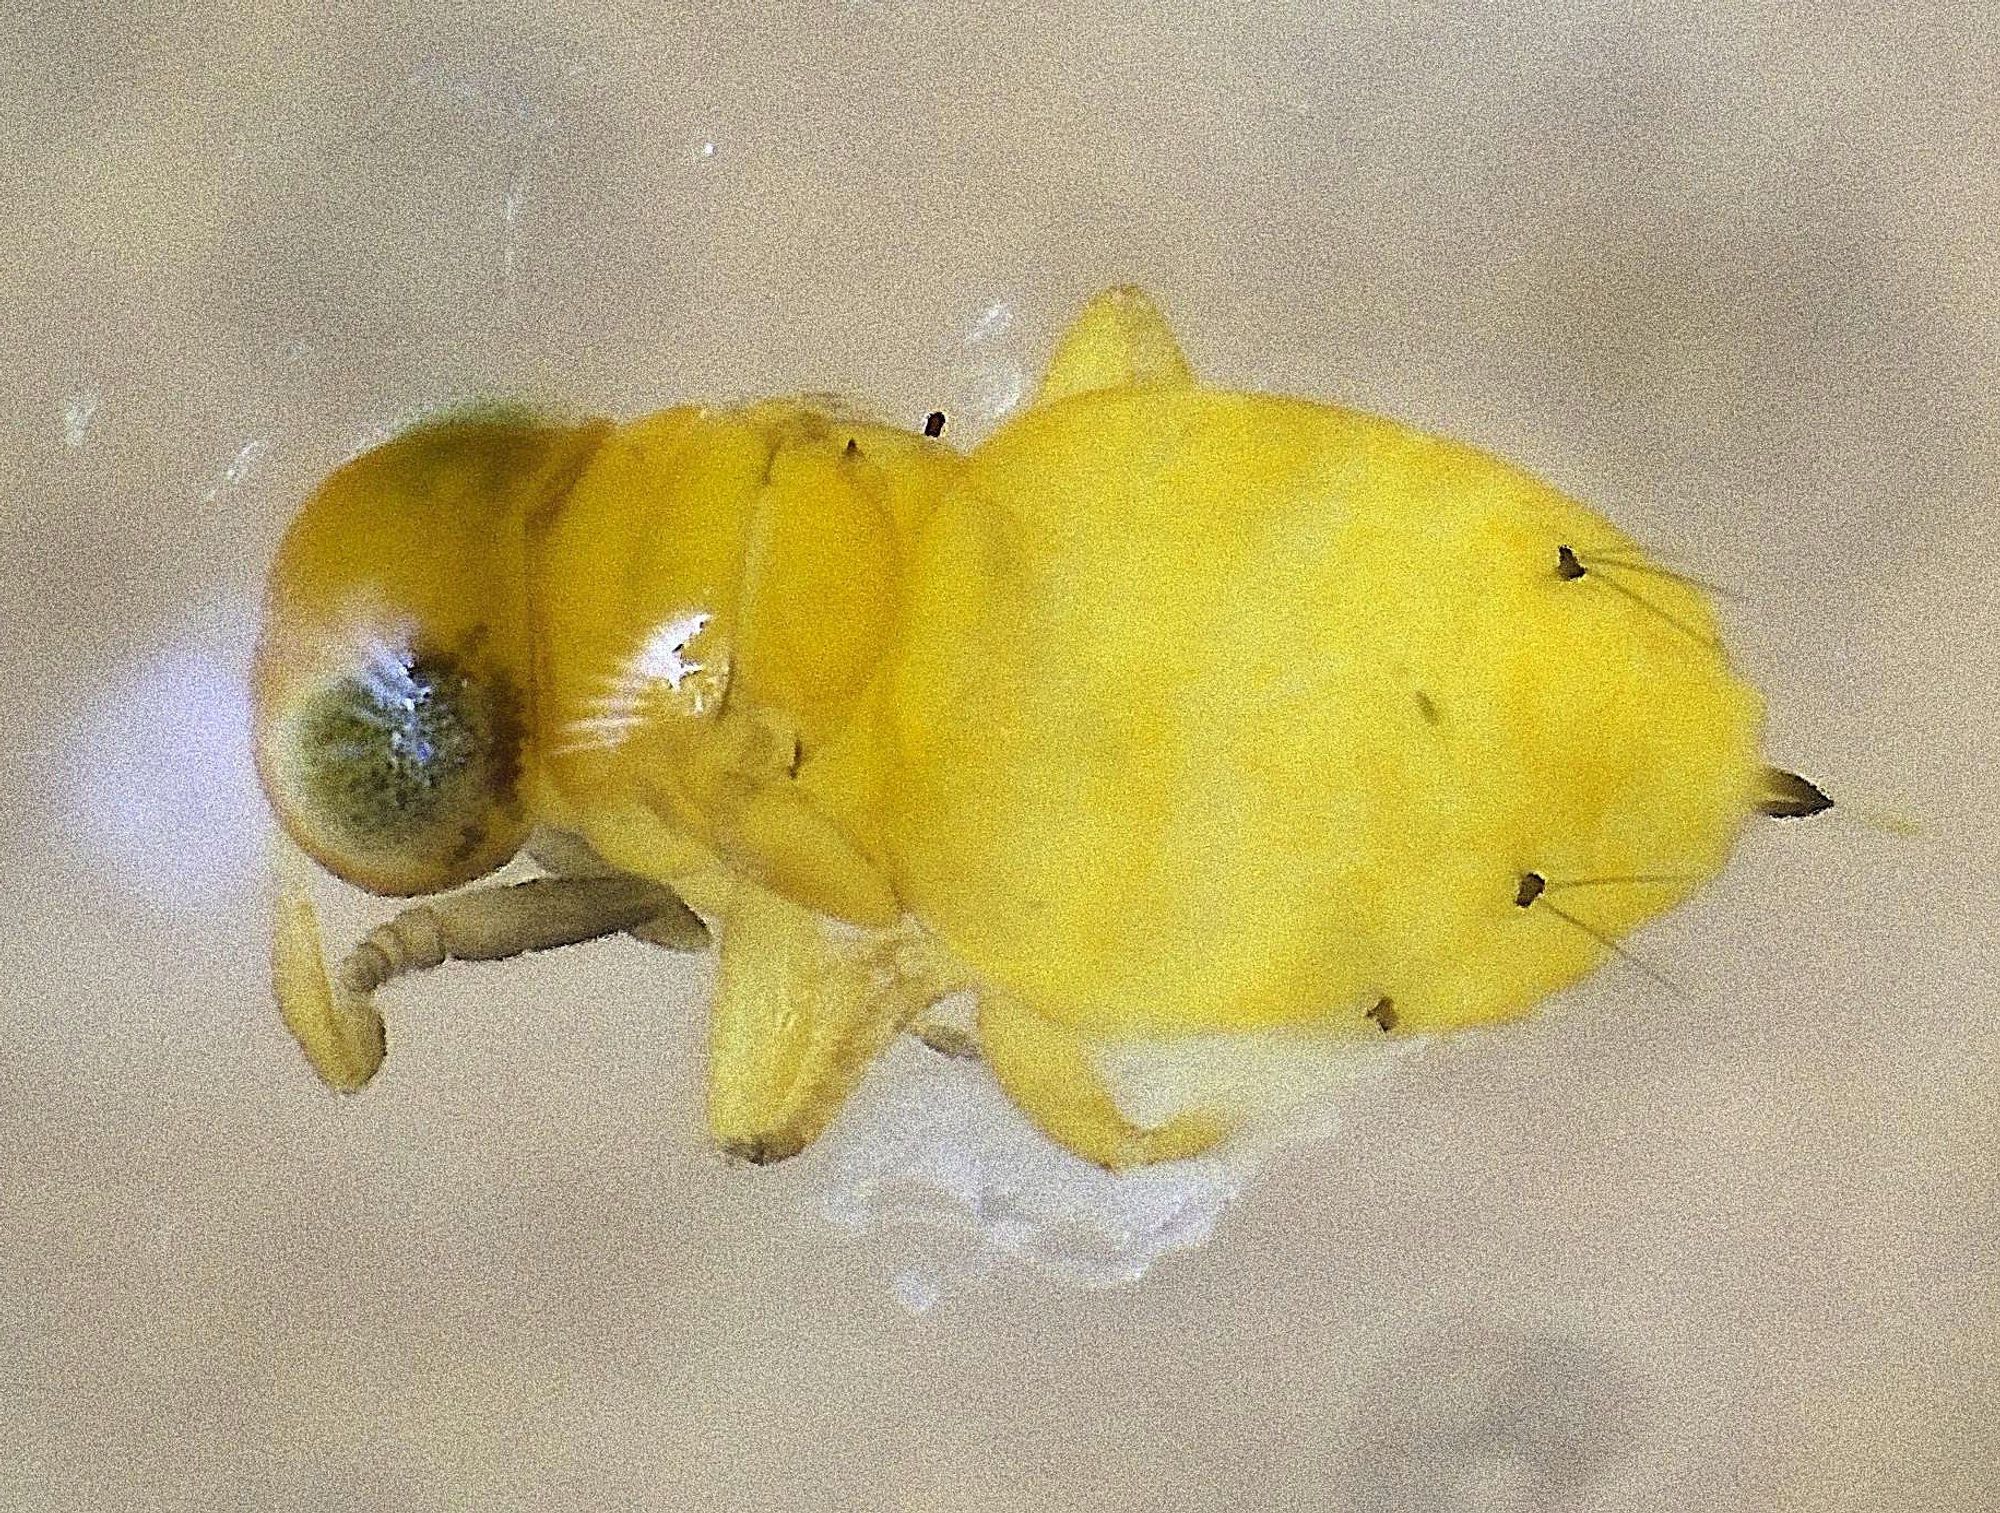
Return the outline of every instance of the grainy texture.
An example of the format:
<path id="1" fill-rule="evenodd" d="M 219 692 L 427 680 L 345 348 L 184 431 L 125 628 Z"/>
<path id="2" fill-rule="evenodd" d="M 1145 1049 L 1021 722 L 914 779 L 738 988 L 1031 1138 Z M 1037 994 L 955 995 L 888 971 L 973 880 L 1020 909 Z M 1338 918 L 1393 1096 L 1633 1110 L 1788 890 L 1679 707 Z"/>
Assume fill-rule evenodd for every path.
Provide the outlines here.
<path id="1" fill-rule="evenodd" d="M 1091 1508 L 1984 1509 L 1996 1501 L 2000 828 L 1987 734 L 2000 725 L 1994 439 L 2000 415 L 2000 138 L 1990 11 L 1426 10 L 1399 20 L 1325 4 L 1202 10 L 839 2 L 712 10 L 515 0 L 466 9 L 181 3 L 14 5 L 0 24 L 0 144 L 12 234 L 0 248 L 0 634 L 6 1001 L 0 1008 L 1 1505 L 38 1509 Z M 890 1295 L 898 1237 L 860 1243 L 798 1214 L 823 1168 L 727 1171 L 697 1154 L 703 968 L 626 941 L 497 969 L 444 967 L 396 1001 L 394 1079 L 337 1106 L 298 1062 L 265 989 L 261 808 L 245 762 L 240 677 L 262 572 L 290 510 L 340 459 L 426 406 L 494 391 L 599 414 L 830 384 L 912 426 L 939 408 L 966 442 L 1029 380 L 1064 314 L 1095 286 L 1129 277 L 1159 290 L 1204 374 L 1358 405 L 1489 447 L 1611 514 L 1674 565 L 1743 589 L 1727 629 L 1774 712 L 1769 751 L 1844 802 L 1813 825 L 1761 826 L 1719 887 L 1633 943 L 1687 998 L 1616 967 L 1532 1027 L 1455 1047 L 1357 1094 L 1338 1138 L 1256 1185 L 1206 1246 L 1109 1295 L 1014 1275 L 915 1320 Z M 1934 822 L 1912 840 L 1840 816 L 1872 805 Z M 380 918 L 327 892 L 330 940 Z"/>

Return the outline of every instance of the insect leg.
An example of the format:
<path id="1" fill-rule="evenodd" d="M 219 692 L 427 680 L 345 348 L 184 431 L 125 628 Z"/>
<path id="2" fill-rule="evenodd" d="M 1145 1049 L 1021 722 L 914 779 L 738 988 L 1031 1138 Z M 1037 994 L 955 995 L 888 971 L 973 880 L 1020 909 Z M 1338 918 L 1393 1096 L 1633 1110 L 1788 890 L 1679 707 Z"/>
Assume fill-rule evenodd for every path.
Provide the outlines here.
<path id="1" fill-rule="evenodd" d="M 991 991 L 981 995 L 978 1020 L 980 1044 L 1004 1092 L 1045 1135 L 1083 1159 L 1111 1170 L 1200 1155 L 1229 1134 L 1228 1124 L 1215 1114 L 1189 1110 L 1150 1130 L 1134 1124 L 1122 1114 L 1078 1035 L 1045 1019 L 1020 1000 Z"/>
<path id="2" fill-rule="evenodd" d="M 603 860 L 589 842 L 575 832 L 549 829 L 536 832 L 525 849 L 531 858 L 553 876 L 567 878 L 620 876 L 618 870 Z M 644 942 L 679 951 L 703 951 L 712 943 L 706 924 L 669 889 L 660 888 L 668 898 L 659 914 L 628 928 L 625 933 Z"/>
<path id="3" fill-rule="evenodd" d="M 386 1043 L 383 1021 L 368 997 L 338 990 L 326 969 L 316 912 L 304 892 L 288 888 L 280 894 L 274 917 L 271 964 L 273 989 L 284 1022 L 322 1081 L 339 1092 L 356 1092 L 370 1080 L 384 1058 Z"/>
<path id="4" fill-rule="evenodd" d="M 709 1115 L 711 1133 L 722 1150 L 761 1165 L 785 1159 L 811 1144 L 838 1113 L 872 1062 L 921 1010 L 959 985 L 938 974 L 929 955 L 900 929 L 853 932 L 760 886 L 741 882 L 724 917 L 719 978 L 711 1019 Z"/>

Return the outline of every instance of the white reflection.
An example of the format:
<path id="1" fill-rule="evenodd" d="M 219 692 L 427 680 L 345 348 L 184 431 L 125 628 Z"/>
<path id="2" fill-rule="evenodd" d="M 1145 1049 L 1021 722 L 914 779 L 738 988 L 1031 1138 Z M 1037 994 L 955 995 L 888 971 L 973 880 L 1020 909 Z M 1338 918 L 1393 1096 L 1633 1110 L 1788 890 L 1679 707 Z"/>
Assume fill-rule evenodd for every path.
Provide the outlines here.
<path id="1" fill-rule="evenodd" d="M 989 305 L 976 317 L 963 339 L 963 344 L 969 348 L 983 346 L 1005 337 L 1012 332 L 1016 322 L 1015 304 L 1008 300 L 997 300 Z"/>
<path id="2" fill-rule="evenodd" d="M 266 438 L 252 438 L 240 447 L 218 481 L 205 492 L 203 504 L 214 505 L 224 492 L 235 487 L 245 479 L 269 450 L 271 442 Z"/>
<path id="3" fill-rule="evenodd" d="M 1161 1255 L 1203 1243 L 1238 1186 L 1238 1175 L 1220 1160 L 1200 1159 L 1114 1175 L 1064 1152 L 1036 1132 L 1003 1096 L 987 1069 L 904 1043 L 892 1048 L 871 1076 L 868 1088 L 825 1138 L 833 1181 L 822 1202 L 828 1219 L 857 1233 L 888 1232 L 904 1260 L 892 1285 L 897 1298 L 916 1313 L 983 1281 L 1007 1264 L 1019 1265 L 1089 1288 L 1136 1281 Z"/>
<path id="4" fill-rule="evenodd" d="M 1086 1288 L 1137 1282 L 1161 1257 L 1205 1244 L 1228 1206 L 1261 1168 L 1290 1150 L 1335 1135 L 1344 1090 L 1382 1072 L 1427 1043 L 1421 1039 L 1316 1041 L 1302 1036 L 1270 1033 L 1206 1037 L 1106 1052 L 1099 1059 L 1127 1113 L 1148 1123 L 1191 1105 L 1230 1109 L 1243 1124 L 1214 1156 L 1112 1174 L 1081 1160 L 1044 1139 L 1007 1100 L 983 1065 L 941 1057 L 907 1040 L 894 1045 L 821 1145 L 829 1182 L 821 1204 L 828 1219 L 858 1234 L 885 1233 L 901 1256 L 891 1292 L 910 1312 L 923 1313 L 1009 1267 L 1022 1267 Z"/>
<path id="5" fill-rule="evenodd" d="M 961 431 L 973 426 L 983 429 L 1011 414 L 1020 404 L 1027 386 L 1026 372 L 1019 363 L 998 359 L 982 365 L 969 365 L 954 371 L 950 380 L 957 399 L 956 411 Z"/>
<path id="6" fill-rule="evenodd" d="M 704 669 L 704 663 L 687 660 L 685 655 L 691 643 L 710 622 L 712 615 L 705 611 L 696 611 L 671 620 L 656 629 L 647 639 L 633 663 L 633 674 L 642 679 L 667 682 L 673 691 L 678 691 L 687 677 Z"/>
<path id="7" fill-rule="evenodd" d="M 106 879 L 128 894 L 164 909 L 196 915 L 251 893 L 261 873 L 268 822 L 251 755 L 247 666 L 251 626 L 217 606 L 179 639 L 145 660 L 121 669 L 96 694 L 70 749 L 65 783 L 69 830 Z"/>
<path id="8" fill-rule="evenodd" d="M 962 439 L 971 440 L 1018 407 L 1027 387 L 1026 355 L 1022 350 L 1015 302 L 1009 298 L 992 301 L 976 315 L 961 340 L 962 352 L 947 375 L 947 408 Z"/>
<path id="9" fill-rule="evenodd" d="M 689 649 L 713 619 L 709 611 L 695 610 L 672 616 L 651 631 L 632 655 L 601 680 L 601 686 L 580 713 L 565 721 L 554 755 L 617 748 L 646 722 L 649 704 L 661 690 L 680 695 L 687 684 L 684 713 L 699 718 L 719 691 L 722 670 L 689 658 Z M 698 674 L 714 672 L 712 676 L 689 683 Z"/>
<path id="10" fill-rule="evenodd" d="M 94 387 L 68 396 L 65 402 L 63 424 L 65 446 L 72 450 L 79 450 L 83 445 L 90 425 L 101 401 L 100 391 Z"/>

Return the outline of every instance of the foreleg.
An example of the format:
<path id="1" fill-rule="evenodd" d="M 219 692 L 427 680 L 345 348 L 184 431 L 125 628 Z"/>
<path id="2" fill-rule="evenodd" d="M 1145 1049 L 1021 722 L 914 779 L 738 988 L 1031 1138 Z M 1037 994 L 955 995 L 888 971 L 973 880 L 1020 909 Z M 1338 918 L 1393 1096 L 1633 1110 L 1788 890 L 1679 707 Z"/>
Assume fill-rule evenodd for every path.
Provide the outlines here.
<path id="1" fill-rule="evenodd" d="M 784 1159 L 812 1144 L 843 1106 L 872 1062 L 924 1008 L 962 985 L 920 932 L 906 924 L 882 931 L 860 931 L 834 924 L 771 891 L 747 882 L 740 884 L 723 921 L 719 980 L 711 1019 L 709 1119 L 713 1138 L 728 1153 L 761 1164 Z"/>

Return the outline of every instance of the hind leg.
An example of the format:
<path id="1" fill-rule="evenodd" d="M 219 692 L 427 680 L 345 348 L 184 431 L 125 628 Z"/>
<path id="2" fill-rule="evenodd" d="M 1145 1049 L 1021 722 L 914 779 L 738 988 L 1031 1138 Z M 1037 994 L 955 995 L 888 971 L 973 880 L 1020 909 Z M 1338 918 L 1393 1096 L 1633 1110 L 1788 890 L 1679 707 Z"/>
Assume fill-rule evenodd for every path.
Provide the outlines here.
<path id="1" fill-rule="evenodd" d="M 1019 999 L 990 992 L 980 997 L 978 1040 L 1005 1093 L 1046 1136 L 1083 1159 L 1112 1170 L 1198 1156 L 1229 1134 L 1229 1122 L 1213 1113 L 1188 1110 L 1154 1129 L 1138 1126 L 1124 1116 L 1090 1058 L 1082 1038 L 1040 1016 Z"/>

